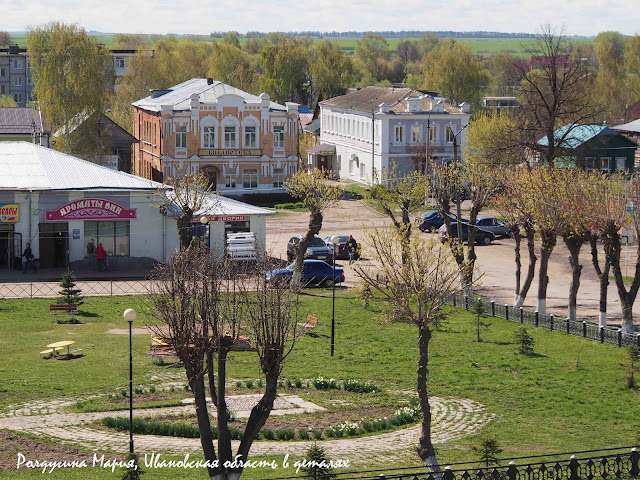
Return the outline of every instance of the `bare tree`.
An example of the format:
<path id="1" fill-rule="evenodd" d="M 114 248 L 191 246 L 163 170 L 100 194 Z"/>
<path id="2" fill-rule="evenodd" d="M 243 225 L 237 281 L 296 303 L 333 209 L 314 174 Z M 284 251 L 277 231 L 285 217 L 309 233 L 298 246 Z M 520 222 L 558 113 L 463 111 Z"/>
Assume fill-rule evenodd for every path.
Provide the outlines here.
<path id="1" fill-rule="evenodd" d="M 432 472 L 440 472 L 435 450 L 431 438 L 431 413 L 428 390 L 428 370 L 429 346 L 432 335 L 432 327 L 442 316 L 441 308 L 449 296 L 459 290 L 458 277 L 458 269 L 451 257 L 437 241 L 432 239 L 424 240 L 416 232 L 410 241 L 395 228 L 373 228 L 368 235 L 368 242 L 375 265 L 367 266 L 360 264 L 355 268 L 356 273 L 365 283 L 385 297 L 393 309 L 392 316 L 394 320 L 412 323 L 418 328 L 419 354 L 417 376 L 417 388 L 422 414 L 422 431 L 417 450 L 419 455 Z M 408 255 L 403 263 L 402 252 Z"/>
<path id="2" fill-rule="evenodd" d="M 305 254 L 315 235 L 319 235 L 322 225 L 324 211 L 329 207 L 337 203 L 342 192 L 342 188 L 331 184 L 328 171 L 315 169 L 310 172 L 303 170 L 299 171 L 285 181 L 285 186 L 293 197 L 302 199 L 310 213 L 309 226 L 305 235 L 301 240 L 296 254 L 294 270 L 292 281 L 292 287 L 297 290 L 301 287 L 301 276 Z"/>
<path id="3" fill-rule="evenodd" d="M 208 464 L 208 473 L 211 480 L 237 480 L 243 471 L 242 465 L 231 464 L 236 457 L 245 463 L 252 444 L 271 412 L 277 391 L 277 381 L 284 361 L 294 345 L 296 324 L 294 296 L 283 283 L 265 281 L 265 268 L 257 268 L 242 275 L 231 271 L 226 264 L 215 259 L 201 242 L 195 239 L 187 248 L 174 255 L 168 264 L 159 266 L 153 273 L 150 299 L 157 322 L 149 326 L 155 333 L 169 339 L 182 363 L 195 400 L 196 414 L 204 456 Z M 251 336 L 257 350 L 261 369 L 265 377 L 265 390 L 259 401 L 252 409 L 238 450 L 233 455 L 228 421 L 229 415 L 225 389 L 227 365 L 230 360 L 228 354 L 239 341 L 241 333 Z M 218 435 L 216 451 L 206 399 L 206 386 L 217 414 Z"/>
<path id="4" fill-rule="evenodd" d="M 11 35 L 6 31 L 0 31 L 0 45 L 9 45 L 11 42 Z"/>

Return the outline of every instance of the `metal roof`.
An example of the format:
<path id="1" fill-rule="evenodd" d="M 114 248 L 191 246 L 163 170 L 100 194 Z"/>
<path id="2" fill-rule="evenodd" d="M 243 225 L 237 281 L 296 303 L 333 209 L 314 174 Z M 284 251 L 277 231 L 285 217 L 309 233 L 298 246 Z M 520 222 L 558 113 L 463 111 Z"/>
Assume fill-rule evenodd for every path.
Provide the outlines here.
<path id="1" fill-rule="evenodd" d="M 174 110 L 188 110 L 190 107 L 190 97 L 194 94 L 199 94 L 201 103 L 211 103 L 215 101 L 220 97 L 224 95 L 236 95 L 242 97 L 245 101 L 256 102 L 256 103 L 261 101 L 259 97 L 218 81 L 211 83 L 206 79 L 194 78 L 169 88 L 165 94 L 152 98 L 151 95 L 132 103 L 132 105 L 146 110 L 155 111 L 161 111 L 161 106 L 172 106 Z M 274 102 L 270 102 L 270 109 L 286 111 L 286 106 L 281 105 Z"/>
<path id="2" fill-rule="evenodd" d="M 214 193 L 209 193 L 206 198 L 201 209 L 193 214 L 194 219 L 198 219 L 202 216 L 235 216 L 258 215 L 274 215 L 275 211 L 255 206 L 242 202 L 221 196 Z M 174 215 L 179 215 L 181 208 L 175 203 L 168 206 L 168 211 Z M 172 191 L 168 193 L 168 198 L 175 198 Z"/>
<path id="3" fill-rule="evenodd" d="M 40 111 L 30 107 L 0 107 L 0 134 L 36 134 L 51 133 L 51 129 L 44 119 Z M 35 130 L 35 132 L 32 131 L 32 125 Z"/>
<path id="4" fill-rule="evenodd" d="M 590 140 L 596 136 L 603 135 L 622 135 L 618 132 L 613 130 L 605 125 L 587 125 L 567 124 L 554 132 L 554 138 L 559 147 L 572 149 L 576 148 Z M 537 144 L 544 146 L 548 146 L 548 140 L 546 136 L 538 140 Z"/>
<path id="5" fill-rule="evenodd" d="M 155 190 L 164 188 L 162 184 L 129 174 L 111 169 L 44 147 L 27 142 L 0 142 L 0 190 Z"/>
<path id="6" fill-rule="evenodd" d="M 319 130 L 321 126 L 321 120 L 319 119 L 315 119 L 304 128 L 305 131 L 311 132 L 315 132 Z"/>
<path id="7" fill-rule="evenodd" d="M 617 131 L 634 132 L 640 132 L 640 119 L 638 119 L 631 122 L 611 127 L 612 129 Z"/>
<path id="8" fill-rule="evenodd" d="M 335 153 L 336 149 L 335 145 L 331 144 L 322 144 L 318 145 L 308 149 L 307 152 L 308 154 L 329 153 Z"/>

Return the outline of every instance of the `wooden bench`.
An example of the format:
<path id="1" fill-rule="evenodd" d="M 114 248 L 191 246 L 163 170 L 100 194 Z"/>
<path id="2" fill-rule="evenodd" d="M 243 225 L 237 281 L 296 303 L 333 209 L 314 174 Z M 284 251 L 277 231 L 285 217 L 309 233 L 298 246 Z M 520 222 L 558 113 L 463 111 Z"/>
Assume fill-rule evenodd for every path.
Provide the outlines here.
<path id="1" fill-rule="evenodd" d="M 315 328 L 318 322 L 318 318 L 314 316 L 310 315 L 308 315 L 305 323 L 298 323 L 298 327 L 299 326 L 306 329 L 310 329 Z"/>
<path id="2" fill-rule="evenodd" d="M 47 358 L 47 359 L 58 354 L 59 353 L 64 351 L 64 347 L 60 347 L 60 348 L 53 349 L 53 348 L 45 350 L 40 352 L 40 357 L 43 358 Z"/>
<path id="3" fill-rule="evenodd" d="M 52 304 L 49 308 L 55 318 L 58 316 L 70 316 L 72 321 L 75 320 L 75 315 L 78 315 L 77 305 L 73 304 Z"/>

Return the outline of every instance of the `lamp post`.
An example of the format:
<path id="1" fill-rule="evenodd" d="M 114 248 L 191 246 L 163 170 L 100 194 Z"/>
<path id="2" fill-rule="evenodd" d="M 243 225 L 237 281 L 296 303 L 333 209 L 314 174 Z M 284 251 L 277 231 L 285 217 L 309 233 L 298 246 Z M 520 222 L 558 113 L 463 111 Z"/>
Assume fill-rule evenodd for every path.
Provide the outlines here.
<path id="1" fill-rule="evenodd" d="M 205 228 L 205 232 L 203 233 L 203 237 L 202 239 L 204 243 L 208 246 L 209 241 L 205 242 L 205 237 L 207 237 L 207 229 L 206 231 L 209 222 L 209 218 L 205 215 L 204 215 L 200 217 L 200 222 Z M 206 239 L 209 240 L 211 239 Z"/>
<path id="2" fill-rule="evenodd" d="M 129 429 L 130 433 L 129 450 L 130 454 L 134 452 L 133 432 L 133 386 L 132 363 L 132 324 L 136 317 L 136 311 L 133 309 L 126 309 L 123 315 L 124 319 L 129 323 L 129 397 L 130 401 L 129 404 L 130 422 Z"/>
<path id="3" fill-rule="evenodd" d="M 332 242 L 332 261 L 333 265 L 332 292 L 332 311 L 331 334 L 331 356 L 334 356 L 335 336 L 335 285 L 336 281 L 335 272 L 335 262 L 336 246 L 335 242 Z"/>

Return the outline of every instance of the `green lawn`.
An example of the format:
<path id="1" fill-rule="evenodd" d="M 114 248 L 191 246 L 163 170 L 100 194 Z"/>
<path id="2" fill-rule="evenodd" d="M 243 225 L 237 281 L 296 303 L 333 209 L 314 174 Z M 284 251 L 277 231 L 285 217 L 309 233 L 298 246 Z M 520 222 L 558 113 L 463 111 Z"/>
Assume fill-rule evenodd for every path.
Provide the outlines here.
<path id="1" fill-rule="evenodd" d="M 430 352 L 430 394 L 469 398 L 485 405 L 497 418 L 481 431 L 496 439 L 507 457 L 634 445 L 639 437 L 640 391 L 625 388 L 626 351 L 555 332 L 529 329 L 535 340 L 535 356 L 517 356 L 513 336 L 519 325 L 499 319 L 490 320 L 492 324 L 482 335 L 484 342 L 476 343 L 473 315 L 455 310 L 443 327 L 434 334 Z M 85 325 L 54 325 L 48 310 L 50 299 L 0 300 L 0 407 L 22 401 L 60 397 L 76 393 L 111 393 L 128 385 L 128 336 L 105 334 L 108 329 L 128 327 L 121 314 L 125 308 L 136 308 L 141 325 L 149 312 L 143 297 L 92 297 L 80 308 L 89 314 L 83 318 Z M 336 303 L 336 356 L 330 357 L 331 291 L 314 290 L 301 297 L 300 317 L 312 314 L 319 318 L 319 325 L 313 334 L 299 339 L 284 368 L 283 378 L 310 379 L 318 376 L 372 381 L 386 390 L 411 390 L 415 388 L 417 349 L 416 328 L 410 325 L 386 323 L 381 317 L 379 301 L 367 312 L 352 292 L 339 292 Z M 153 365 L 146 353 L 150 341 L 147 335 L 134 336 L 134 384 L 151 386 L 151 376 L 165 370 Z M 41 360 L 38 353 L 49 342 L 73 339 L 86 356 L 72 361 Z M 460 440 L 439 446 L 440 461 L 445 464 L 475 459 L 472 449 L 478 438 L 465 437 Z M 259 378 L 255 352 L 239 352 L 232 355 L 229 364 L 229 378 Z M 51 478 L 82 478 L 82 471 L 55 473 Z M 0 478 L 29 478 L 40 473 L 10 473 Z M 145 478 L 173 478 L 164 471 L 155 471 Z M 116 478 L 109 473 L 92 471 L 91 478 Z M 265 478 L 265 474 L 248 471 L 245 478 Z M 418 460 L 407 453 L 407 464 L 416 465 Z M 202 478 L 193 472 L 185 472 L 184 478 Z M 379 466 L 378 461 L 360 467 L 370 469 Z"/>

